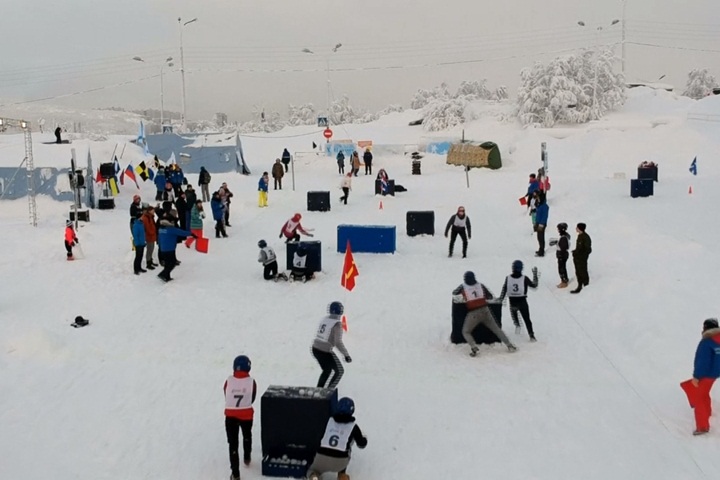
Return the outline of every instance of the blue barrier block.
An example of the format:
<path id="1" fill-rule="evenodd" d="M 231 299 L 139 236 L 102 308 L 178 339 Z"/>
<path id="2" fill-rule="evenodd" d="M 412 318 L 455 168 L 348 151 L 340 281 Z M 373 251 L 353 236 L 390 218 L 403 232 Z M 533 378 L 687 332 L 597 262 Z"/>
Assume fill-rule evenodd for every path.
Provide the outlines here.
<path id="1" fill-rule="evenodd" d="M 347 241 L 350 241 L 352 251 L 359 253 L 394 253 L 396 249 L 396 226 L 343 225 L 337 226 L 337 251 L 340 253 L 345 253 Z"/>

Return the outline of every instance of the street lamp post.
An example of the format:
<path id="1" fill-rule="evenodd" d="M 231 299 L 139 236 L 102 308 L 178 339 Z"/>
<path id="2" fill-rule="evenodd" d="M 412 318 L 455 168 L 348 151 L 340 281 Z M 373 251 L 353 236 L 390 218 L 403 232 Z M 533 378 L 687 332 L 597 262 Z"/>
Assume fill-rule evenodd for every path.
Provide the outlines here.
<path id="1" fill-rule="evenodd" d="M 326 66 L 326 81 L 327 85 L 326 98 L 326 110 L 328 118 L 328 122 L 330 122 L 330 95 L 331 91 L 330 68 L 330 53 L 335 53 L 342 47 L 342 43 L 337 43 L 331 50 L 329 54 L 323 55 L 325 60 Z M 311 50 L 307 48 L 303 48 L 301 52 L 314 55 L 316 53 Z"/>
<path id="2" fill-rule="evenodd" d="M 593 89 L 592 112 L 593 119 L 598 119 L 599 117 L 597 110 L 597 94 L 598 72 L 599 49 L 600 45 L 600 35 L 604 27 L 602 25 L 596 27 L 597 37 L 596 35 L 595 56 L 596 56 L 595 63 L 594 74 Z M 612 26 L 617 24 L 621 21 L 615 18 L 608 26 Z M 576 23 L 581 27 L 585 27 L 586 25 L 584 21 L 581 20 Z"/>
<path id="3" fill-rule="evenodd" d="M 180 34 L 180 56 L 181 64 L 180 69 L 181 73 L 182 93 L 182 104 L 181 125 L 184 130 L 186 123 L 186 94 L 185 77 L 184 62 L 183 39 L 183 28 L 199 19 L 195 18 L 183 23 L 181 18 L 178 16 L 178 22 Z"/>
<path id="4" fill-rule="evenodd" d="M 161 134 L 163 129 L 164 121 L 164 86 L 163 77 L 164 73 L 163 70 L 165 66 L 172 67 L 175 65 L 172 63 L 173 57 L 168 57 L 164 62 L 160 64 L 160 107 L 160 116 Z M 137 56 L 132 58 L 133 60 L 145 63 L 144 59 Z"/>

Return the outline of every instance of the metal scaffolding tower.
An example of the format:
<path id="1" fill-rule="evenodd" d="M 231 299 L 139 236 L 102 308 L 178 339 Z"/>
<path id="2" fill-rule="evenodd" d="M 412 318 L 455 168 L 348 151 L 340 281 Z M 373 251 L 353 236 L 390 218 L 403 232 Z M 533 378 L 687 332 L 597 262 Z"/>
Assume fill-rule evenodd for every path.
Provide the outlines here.
<path id="1" fill-rule="evenodd" d="M 0 127 L 7 125 L 7 126 L 18 127 L 22 129 L 24 134 L 25 156 L 24 161 L 26 164 L 28 192 L 28 198 L 29 216 L 30 224 L 35 227 L 37 226 L 37 214 L 36 193 L 34 179 L 34 162 L 32 148 L 32 139 L 30 126 L 29 122 L 22 120 L 18 120 L 6 118 L 0 118 Z"/>

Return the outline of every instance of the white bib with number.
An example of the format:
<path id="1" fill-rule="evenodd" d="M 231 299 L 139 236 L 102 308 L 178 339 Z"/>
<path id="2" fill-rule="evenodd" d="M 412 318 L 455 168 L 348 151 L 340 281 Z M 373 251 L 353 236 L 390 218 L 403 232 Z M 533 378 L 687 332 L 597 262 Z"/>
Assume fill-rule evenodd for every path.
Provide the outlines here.
<path id="1" fill-rule="evenodd" d="M 515 278 L 511 276 L 506 276 L 506 289 L 508 297 L 520 297 L 525 296 L 525 277 Z"/>
<path id="2" fill-rule="evenodd" d="M 332 417 L 328 422 L 325 433 L 321 442 L 321 447 L 341 451 L 346 451 L 349 440 L 356 422 L 342 423 L 337 423 Z"/>
<path id="3" fill-rule="evenodd" d="M 334 318 L 326 317 L 321 320 L 316 335 L 316 339 L 325 342 L 329 342 L 331 332 L 333 327 L 337 324 L 339 320 Z"/>
<path id="4" fill-rule="evenodd" d="M 238 410 L 251 408 L 252 403 L 253 380 L 251 377 L 241 378 L 230 376 L 227 380 L 227 385 L 225 394 L 226 400 L 226 404 L 225 408 L 228 410 Z"/>
<path id="5" fill-rule="evenodd" d="M 466 301 L 466 305 L 469 310 L 473 310 L 484 306 L 487 304 L 484 293 L 483 287 L 481 283 L 477 283 L 471 286 L 463 283 L 463 294 Z"/>
<path id="6" fill-rule="evenodd" d="M 293 267 L 301 269 L 305 268 L 307 259 L 307 256 L 301 256 L 296 253 L 295 252 L 293 259 Z"/>

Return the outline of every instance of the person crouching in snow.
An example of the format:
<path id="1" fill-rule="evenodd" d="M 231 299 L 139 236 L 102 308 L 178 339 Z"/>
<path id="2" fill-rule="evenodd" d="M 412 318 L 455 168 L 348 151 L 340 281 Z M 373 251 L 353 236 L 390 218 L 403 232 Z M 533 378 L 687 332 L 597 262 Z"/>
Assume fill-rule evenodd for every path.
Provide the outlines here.
<path id="1" fill-rule="evenodd" d="M 351 188 L 352 178 L 352 173 L 349 173 L 345 176 L 344 176 L 341 182 L 340 187 L 343 192 L 343 196 L 339 199 L 347 206 L 347 202 Z"/>
<path id="2" fill-rule="evenodd" d="M 352 443 L 356 443 L 361 450 L 367 446 L 367 439 L 363 434 L 360 427 L 356 425 L 354 416 L 355 406 L 354 402 L 351 398 L 343 397 L 338 402 L 334 409 L 333 415 L 328 421 L 325 431 L 316 455 L 308 471 L 308 480 L 320 480 L 321 475 L 328 473 L 337 473 L 337 480 L 351 480 L 346 471 L 350 460 Z"/>
<path id="3" fill-rule="evenodd" d="M 300 213 L 297 213 L 283 225 L 279 238 L 286 237 L 286 243 L 293 241 L 300 241 L 300 233 L 313 238 L 313 235 L 304 229 L 300 223 L 302 217 Z"/>
<path id="4" fill-rule="evenodd" d="M 712 403 L 710 392 L 715 381 L 720 375 L 720 329 L 717 319 L 711 318 L 704 321 L 703 325 L 702 338 L 697 347 L 695 355 L 693 377 L 691 381 L 695 388 L 693 404 L 696 428 L 692 435 L 702 435 L 709 432 L 709 421 L 712 411 Z"/>
<path id="5" fill-rule="evenodd" d="M 303 244 L 299 244 L 294 254 L 292 264 L 292 269 L 290 275 L 290 281 L 301 280 L 305 282 L 314 278 L 314 273 L 307 267 L 307 249 Z"/>
<path id="6" fill-rule="evenodd" d="M 494 298 L 492 294 L 482 283 L 478 283 L 472 270 L 464 273 L 463 283 L 452 292 L 453 296 L 453 301 L 457 303 L 465 303 L 467 311 L 463 326 L 462 333 L 466 341 L 471 347 L 470 356 L 475 357 L 479 350 L 472 333 L 477 326 L 481 324 L 483 325 L 505 344 L 510 352 L 518 350 L 509 340 L 502 330 L 497 324 L 489 308 L 487 300 Z"/>
<path id="7" fill-rule="evenodd" d="M 74 260 L 73 252 L 72 251 L 72 247 L 76 245 L 79 241 L 76 235 L 73 227 L 73 223 L 71 220 L 67 220 L 66 223 L 64 238 L 64 242 L 67 254 L 67 260 L 70 261 Z"/>
<path id="8" fill-rule="evenodd" d="M 266 240 L 261 240 L 257 243 L 260 250 L 258 260 L 258 262 L 262 263 L 264 268 L 263 277 L 266 280 L 275 280 L 282 279 L 287 280 L 287 276 L 283 273 L 278 273 L 277 257 L 272 247 L 268 246 Z"/>
<path id="9" fill-rule="evenodd" d="M 448 238 L 448 232 L 451 232 L 448 257 L 452 257 L 455 242 L 458 235 L 460 236 L 463 244 L 462 253 L 462 257 L 466 259 L 468 240 L 471 236 L 471 226 L 469 218 L 466 215 L 464 207 L 460 206 L 457 211 L 457 213 L 451 216 L 446 226 L 445 233 L 445 237 Z"/>
<path id="10" fill-rule="evenodd" d="M 258 207 L 268 207 L 268 199 L 269 177 L 268 172 L 264 172 L 259 180 L 258 185 Z"/>

